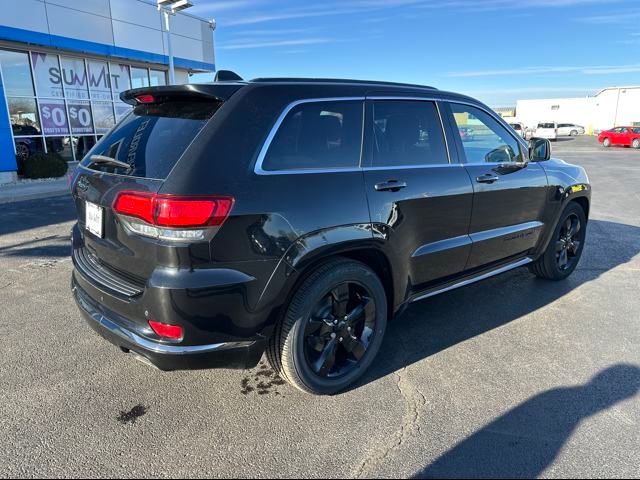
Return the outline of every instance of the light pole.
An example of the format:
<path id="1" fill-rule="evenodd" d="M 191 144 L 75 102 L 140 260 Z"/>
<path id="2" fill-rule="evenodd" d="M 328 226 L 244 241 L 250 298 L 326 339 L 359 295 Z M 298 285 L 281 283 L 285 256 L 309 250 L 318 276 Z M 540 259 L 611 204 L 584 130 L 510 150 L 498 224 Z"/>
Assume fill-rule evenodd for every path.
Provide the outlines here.
<path id="1" fill-rule="evenodd" d="M 176 14 L 176 12 L 185 10 L 193 6 L 192 0 L 157 0 L 157 7 L 163 16 L 167 42 L 167 51 L 169 58 L 169 84 L 171 85 L 175 84 L 175 72 L 170 29 L 170 16 Z"/>

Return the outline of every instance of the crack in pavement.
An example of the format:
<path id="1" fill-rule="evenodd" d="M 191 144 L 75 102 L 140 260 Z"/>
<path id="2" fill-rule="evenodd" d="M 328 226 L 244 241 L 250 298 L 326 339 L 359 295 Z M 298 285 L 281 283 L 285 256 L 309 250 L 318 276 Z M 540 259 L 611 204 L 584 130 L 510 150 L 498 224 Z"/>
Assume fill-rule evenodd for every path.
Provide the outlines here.
<path id="1" fill-rule="evenodd" d="M 401 448 L 410 439 L 420 432 L 420 420 L 421 418 L 420 409 L 426 405 L 426 398 L 413 383 L 406 378 L 406 371 L 407 367 L 405 367 L 395 374 L 397 378 L 397 387 L 405 404 L 405 412 L 400 427 L 391 438 L 391 440 L 385 445 L 378 445 L 374 450 L 370 452 L 357 468 L 352 476 L 355 478 L 370 478 L 376 468 L 384 462 L 389 456 L 393 452 Z"/>

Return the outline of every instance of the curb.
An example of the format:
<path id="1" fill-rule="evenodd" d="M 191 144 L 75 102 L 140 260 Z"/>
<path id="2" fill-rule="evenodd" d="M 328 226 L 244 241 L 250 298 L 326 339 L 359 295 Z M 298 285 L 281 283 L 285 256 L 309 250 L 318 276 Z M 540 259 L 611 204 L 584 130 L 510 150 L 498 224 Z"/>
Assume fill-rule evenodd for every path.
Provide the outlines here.
<path id="1" fill-rule="evenodd" d="M 0 204 L 16 203 L 18 202 L 48 198 L 57 197 L 68 195 L 70 196 L 68 189 L 64 188 L 64 189 L 45 192 L 26 194 L 17 194 L 12 196 L 8 196 L 4 198 L 0 195 Z"/>

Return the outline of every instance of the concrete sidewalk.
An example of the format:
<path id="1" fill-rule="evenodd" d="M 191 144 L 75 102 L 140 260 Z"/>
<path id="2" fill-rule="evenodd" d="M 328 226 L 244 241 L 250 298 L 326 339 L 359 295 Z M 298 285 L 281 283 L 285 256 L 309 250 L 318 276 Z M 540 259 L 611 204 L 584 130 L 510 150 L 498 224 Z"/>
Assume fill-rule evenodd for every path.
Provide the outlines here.
<path id="1" fill-rule="evenodd" d="M 20 181 L 10 184 L 0 185 L 0 204 L 59 196 L 69 195 L 68 177 L 74 173 L 71 168 L 63 178 L 38 181 Z"/>

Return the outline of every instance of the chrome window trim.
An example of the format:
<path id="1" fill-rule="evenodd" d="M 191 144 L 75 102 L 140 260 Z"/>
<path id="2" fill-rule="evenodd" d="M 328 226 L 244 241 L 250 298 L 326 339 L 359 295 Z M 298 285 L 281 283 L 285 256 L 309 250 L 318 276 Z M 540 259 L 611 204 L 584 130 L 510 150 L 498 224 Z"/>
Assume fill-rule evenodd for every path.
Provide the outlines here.
<path id="1" fill-rule="evenodd" d="M 317 98 L 301 99 L 291 102 L 286 106 L 275 122 L 262 146 L 256 161 L 254 169 L 254 173 L 258 175 L 276 175 L 299 174 L 328 173 L 351 172 L 362 171 L 362 137 L 361 140 L 361 149 L 358 167 L 334 167 L 336 168 L 299 169 L 263 170 L 262 165 L 271 144 L 284 120 L 292 109 L 300 105 L 310 103 L 359 101 L 363 102 L 367 99 L 362 95 L 361 97 L 333 97 Z M 365 117 L 363 108 L 363 116 L 362 127 L 364 132 Z"/>
<path id="2" fill-rule="evenodd" d="M 443 164 L 416 165 L 405 165 L 391 166 L 369 167 L 365 167 L 361 170 L 367 172 L 365 171 L 394 170 L 420 169 L 439 168 L 464 167 L 464 164 L 452 163 L 448 164 L 443 163 Z"/>

